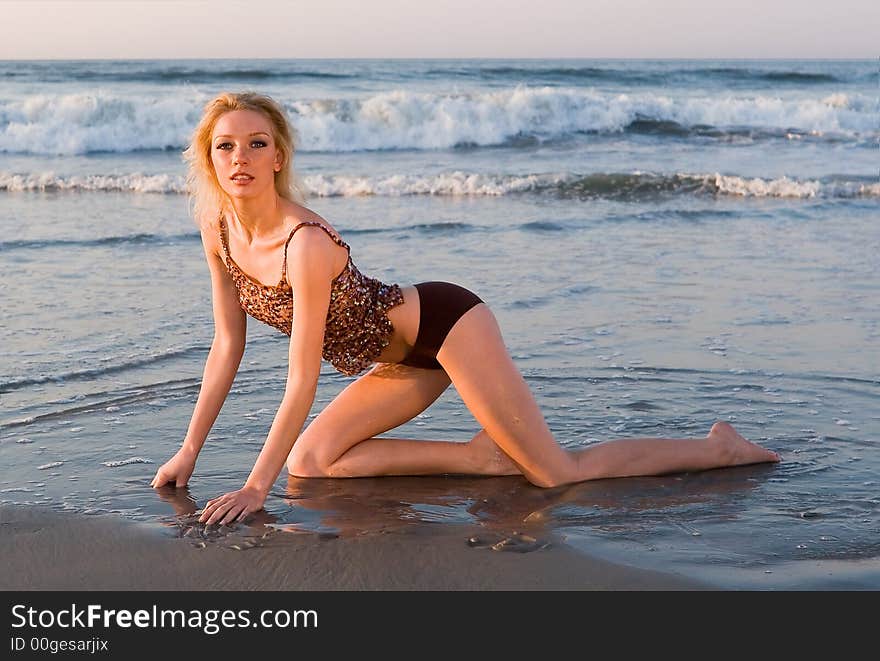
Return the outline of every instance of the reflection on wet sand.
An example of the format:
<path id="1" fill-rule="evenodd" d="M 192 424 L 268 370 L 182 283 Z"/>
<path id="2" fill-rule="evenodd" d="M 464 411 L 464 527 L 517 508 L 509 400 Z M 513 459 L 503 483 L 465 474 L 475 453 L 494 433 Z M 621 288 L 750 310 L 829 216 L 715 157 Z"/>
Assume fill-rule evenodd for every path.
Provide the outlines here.
<path id="1" fill-rule="evenodd" d="M 438 526 L 459 526 L 469 547 L 526 553 L 546 548 L 563 537 L 568 527 L 630 530 L 653 526 L 661 519 L 685 527 L 704 512 L 731 517 L 744 506 L 741 499 L 762 482 L 769 469 L 759 465 L 659 477 L 599 480 L 549 489 L 536 488 L 521 477 L 470 477 L 464 476 L 359 478 L 345 479 L 288 478 L 285 493 L 273 492 L 267 502 L 268 509 L 249 516 L 243 523 L 226 526 L 206 526 L 198 522 L 199 506 L 186 488 L 162 487 L 156 493 L 174 509 L 175 517 L 165 523 L 198 546 L 218 540 L 237 551 L 258 546 L 277 532 L 312 534 L 324 539 L 382 534 L 428 534 Z"/>
<path id="2" fill-rule="evenodd" d="M 477 528 L 478 534 L 468 538 L 471 546 L 492 548 L 504 541 L 496 550 L 536 550 L 562 535 L 569 526 L 601 525 L 613 522 L 622 525 L 639 525 L 639 521 L 674 514 L 687 521 L 689 512 L 696 514 L 707 507 L 717 513 L 730 514 L 745 495 L 761 482 L 761 476 L 768 472 L 764 466 L 746 466 L 698 473 L 646 478 L 627 478 L 592 481 L 550 489 L 536 488 L 520 477 L 399 477 L 340 479 L 310 479 L 289 477 L 284 498 L 291 508 L 279 514 L 275 528 L 292 532 L 322 532 L 348 536 L 395 532 L 416 532 L 421 527 L 439 524 L 458 524 Z"/>
<path id="3" fill-rule="evenodd" d="M 209 543 L 218 542 L 233 550 L 243 550 L 260 547 L 274 531 L 267 526 L 275 521 L 276 517 L 265 510 L 252 514 L 244 523 L 228 525 L 206 525 L 198 520 L 202 511 L 187 487 L 166 486 L 155 490 L 161 500 L 171 505 L 175 517 L 161 519 L 160 523 L 175 531 L 175 536 L 189 540 L 196 547 L 203 548 Z"/>

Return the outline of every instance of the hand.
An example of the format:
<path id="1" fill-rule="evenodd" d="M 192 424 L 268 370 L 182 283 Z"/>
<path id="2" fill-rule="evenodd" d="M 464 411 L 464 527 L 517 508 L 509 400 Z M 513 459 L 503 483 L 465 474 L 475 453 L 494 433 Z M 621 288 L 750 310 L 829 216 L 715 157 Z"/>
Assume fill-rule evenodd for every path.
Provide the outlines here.
<path id="1" fill-rule="evenodd" d="M 228 493 L 209 501 L 198 521 L 209 525 L 215 523 L 225 524 L 244 519 L 248 514 L 262 510 L 266 495 L 255 488 L 246 486 L 239 490 Z"/>
<path id="2" fill-rule="evenodd" d="M 194 469 L 196 461 L 196 456 L 190 451 L 181 448 L 171 459 L 160 467 L 150 484 L 154 488 L 158 488 L 169 483 L 173 483 L 173 486 L 182 487 L 186 485 Z"/>

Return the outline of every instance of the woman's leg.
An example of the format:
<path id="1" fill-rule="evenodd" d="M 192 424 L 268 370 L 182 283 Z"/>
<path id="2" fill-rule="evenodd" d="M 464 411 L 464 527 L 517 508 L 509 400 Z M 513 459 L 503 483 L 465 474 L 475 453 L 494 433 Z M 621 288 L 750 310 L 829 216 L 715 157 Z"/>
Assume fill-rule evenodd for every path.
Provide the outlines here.
<path id="1" fill-rule="evenodd" d="M 377 366 L 345 388 L 308 426 L 297 440 L 287 460 L 288 471 L 296 477 L 360 477 L 390 475 L 419 475 L 453 473 L 483 475 L 519 474 L 518 470 L 482 429 L 470 442 L 431 441 L 373 437 L 407 422 L 423 411 L 443 393 L 451 382 L 443 370 L 428 370 L 391 364 Z"/>
<path id="2" fill-rule="evenodd" d="M 300 477 L 353 477 L 455 473 L 486 475 L 524 474 L 533 484 L 546 487 L 592 479 L 682 472 L 780 460 L 777 454 L 746 441 L 728 423 L 716 423 L 704 439 L 618 439 L 571 452 L 561 447 L 552 435 L 528 387 L 506 350 L 497 322 L 488 307 L 481 303 L 467 312 L 451 330 L 437 357 L 445 371 L 420 369 L 398 365 L 381 365 L 347 387 L 317 416 L 298 439 L 286 463 L 291 474 Z M 431 405 L 449 385 L 450 379 L 483 429 L 469 443 L 381 438 L 374 437 L 410 420 Z"/>
<path id="3" fill-rule="evenodd" d="M 777 454 L 747 441 L 726 423 L 716 423 L 705 439 L 625 439 L 610 441 L 576 451 L 566 451 L 554 439 L 525 381 L 506 350 L 500 330 L 494 316 L 484 303 L 468 311 L 452 328 L 437 356 L 466 405 L 494 442 L 506 453 L 533 484 L 546 487 L 592 479 L 700 470 L 743 464 L 779 461 Z"/>

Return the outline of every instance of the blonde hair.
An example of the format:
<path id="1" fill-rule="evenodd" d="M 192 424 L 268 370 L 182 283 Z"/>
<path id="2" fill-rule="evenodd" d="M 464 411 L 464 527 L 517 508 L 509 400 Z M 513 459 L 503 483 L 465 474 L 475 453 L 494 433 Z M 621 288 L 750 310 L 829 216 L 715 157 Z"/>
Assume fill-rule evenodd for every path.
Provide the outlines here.
<path id="1" fill-rule="evenodd" d="M 297 132 L 291 125 L 282 106 L 270 97 L 252 92 L 224 92 L 209 101 L 204 107 L 202 116 L 192 135 L 190 144 L 182 154 L 187 166 L 186 182 L 194 219 L 200 225 L 207 224 L 215 228 L 219 214 L 230 209 L 229 198 L 220 185 L 211 159 L 212 137 L 214 126 L 221 116 L 228 112 L 240 110 L 254 111 L 263 115 L 269 121 L 275 146 L 282 154 L 281 170 L 275 173 L 275 189 L 280 197 L 299 203 L 305 203 L 304 187 L 293 169 L 293 157 L 296 148 Z"/>

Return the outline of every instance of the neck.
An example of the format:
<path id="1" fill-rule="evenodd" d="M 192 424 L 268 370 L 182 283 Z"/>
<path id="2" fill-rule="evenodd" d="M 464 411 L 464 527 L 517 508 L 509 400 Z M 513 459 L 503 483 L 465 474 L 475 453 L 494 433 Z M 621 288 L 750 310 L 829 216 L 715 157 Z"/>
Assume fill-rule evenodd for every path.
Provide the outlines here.
<path id="1" fill-rule="evenodd" d="M 240 231 L 248 242 L 274 235 L 282 224 L 281 201 L 275 190 L 271 190 L 267 194 L 257 198 L 243 199 L 230 199 L 233 212 L 233 219 L 238 223 Z"/>

